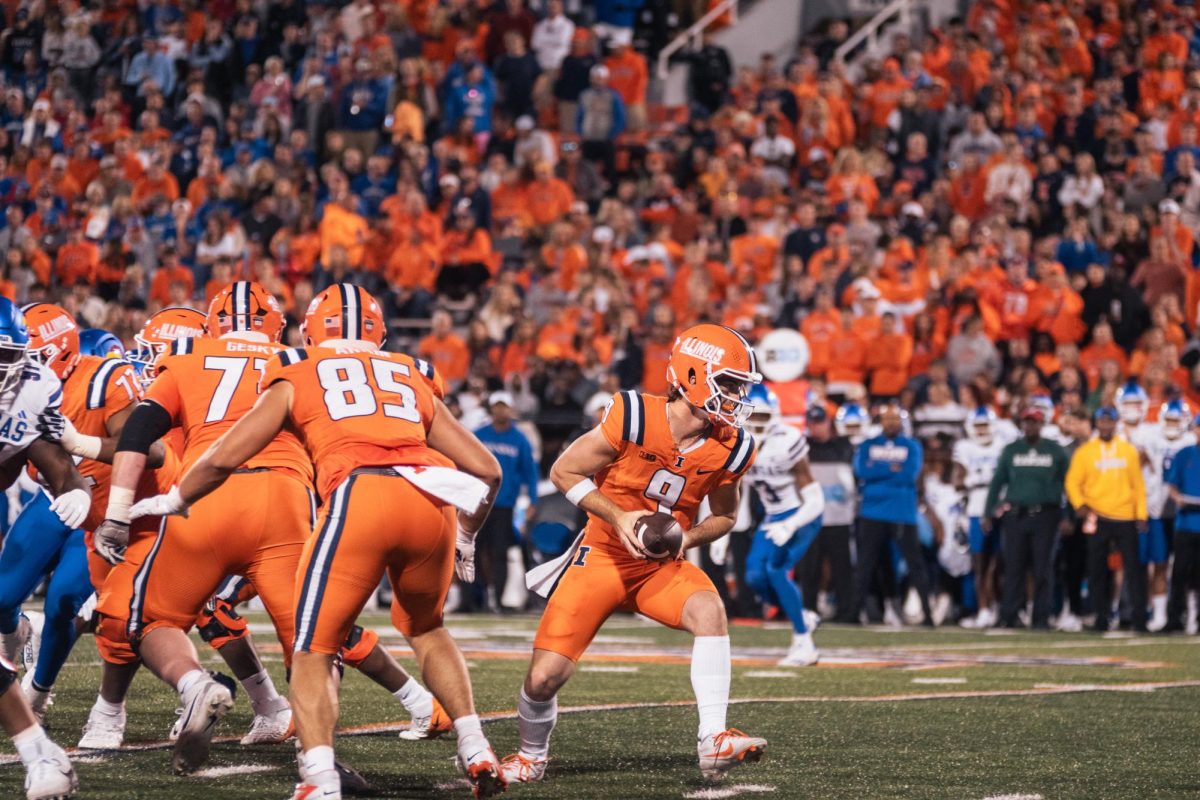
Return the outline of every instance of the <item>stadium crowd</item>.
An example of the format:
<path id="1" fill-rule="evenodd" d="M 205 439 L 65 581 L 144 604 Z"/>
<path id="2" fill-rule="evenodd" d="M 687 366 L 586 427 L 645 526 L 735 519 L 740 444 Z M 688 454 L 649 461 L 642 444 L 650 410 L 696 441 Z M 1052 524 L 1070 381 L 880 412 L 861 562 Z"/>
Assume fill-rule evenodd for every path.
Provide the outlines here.
<path id="1" fill-rule="evenodd" d="M 647 49 L 661 46 L 662 23 L 647 26 L 631 0 L 574 4 L 568 17 L 561 0 L 278 2 L 165 0 L 43 3 L 9 0 L 0 50 L 5 95 L 0 113 L 0 293 L 20 303 L 50 299 L 129 344 L 151 312 L 172 304 L 200 308 L 232 279 L 251 278 L 267 286 L 290 314 L 289 342 L 315 291 L 349 279 L 386 298 L 396 346 L 431 360 L 447 381 L 463 418 L 485 424 L 488 395 L 500 389 L 534 441 L 543 469 L 618 388 L 666 394 L 666 363 L 677 331 L 698 322 L 720 322 L 756 341 L 777 327 L 802 331 L 810 353 L 806 378 L 778 388 L 788 418 L 824 423 L 850 404 L 865 411 L 896 400 L 928 449 L 947 452 L 977 408 L 991 408 L 1002 421 L 1037 401 L 1050 422 L 1074 434 L 1132 378 L 1145 394 L 1148 423 L 1173 399 L 1200 410 L 1200 349 L 1188 347 L 1200 307 L 1200 138 L 1200 23 L 1194 5 L 1113 0 L 985 0 L 918 43 L 896 35 L 891 52 L 854 81 L 833 54 L 850 29 L 834 19 L 789 59 L 736 65 L 711 36 L 679 56 L 689 63 L 690 106 L 681 110 L 650 106 Z M 845 576 L 813 570 L 810 581 L 846 586 Z M 705 3 L 678 3 L 692 20 Z"/>

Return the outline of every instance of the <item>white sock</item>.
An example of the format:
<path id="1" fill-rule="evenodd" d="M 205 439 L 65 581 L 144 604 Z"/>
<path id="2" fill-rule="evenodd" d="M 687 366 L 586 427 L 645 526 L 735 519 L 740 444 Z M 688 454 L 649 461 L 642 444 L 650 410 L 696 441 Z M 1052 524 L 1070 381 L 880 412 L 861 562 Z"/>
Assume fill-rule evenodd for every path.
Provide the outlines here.
<path id="1" fill-rule="evenodd" d="M 490 745 L 483 734 L 481 723 L 477 714 L 472 714 L 455 719 L 453 723 L 457 737 L 457 745 L 458 751 L 464 762 L 468 763 L 483 750 L 490 748 Z"/>
<path id="2" fill-rule="evenodd" d="M 414 678 L 410 677 L 408 681 L 398 690 L 393 694 L 413 718 L 428 718 L 433 715 L 434 699 L 431 693 L 426 689 Z"/>
<path id="3" fill-rule="evenodd" d="M 318 746 L 297 755 L 298 759 L 301 777 L 305 778 L 321 773 L 335 770 L 335 758 L 332 746 Z"/>
<path id="4" fill-rule="evenodd" d="M 1151 596 L 1151 603 L 1154 617 L 1159 618 L 1165 618 L 1167 611 L 1167 595 L 1163 594 Z"/>
<path id="5" fill-rule="evenodd" d="M 268 672 L 264 669 L 254 675 L 240 681 L 250 699 L 255 715 L 261 715 L 267 714 L 277 710 L 277 702 L 280 697 Z"/>
<path id="6" fill-rule="evenodd" d="M 545 760 L 549 753 L 549 740 L 557 720 L 557 697 L 553 696 L 548 701 L 536 701 L 529 698 L 522 686 L 519 693 L 518 708 L 520 743 L 520 754 L 534 760 Z"/>
<path id="7" fill-rule="evenodd" d="M 197 684 L 208 679 L 208 673 L 203 670 L 198 669 L 187 672 L 180 680 L 176 688 L 180 695 L 182 695 Z"/>
<path id="8" fill-rule="evenodd" d="M 120 703 L 112 703 L 106 700 L 102 696 L 98 696 L 93 706 L 93 710 L 101 714 L 112 717 L 117 717 L 124 713 L 125 705 L 123 701 Z"/>
<path id="9" fill-rule="evenodd" d="M 696 698 L 699 717 L 698 739 L 702 740 L 725 730 L 731 678 L 731 660 L 730 641 L 727 636 L 695 636 L 691 668 L 691 680 Z"/>
<path id="10" fill-rule="evenodd" d="M 13 737 L 13 743 L 17 750 L 23 764 L 27 767 L 39 758 L 48 754 L 62 751 L 46 735 L 44 729 L 37 723 L 25 730 L 18 733 Z"/>

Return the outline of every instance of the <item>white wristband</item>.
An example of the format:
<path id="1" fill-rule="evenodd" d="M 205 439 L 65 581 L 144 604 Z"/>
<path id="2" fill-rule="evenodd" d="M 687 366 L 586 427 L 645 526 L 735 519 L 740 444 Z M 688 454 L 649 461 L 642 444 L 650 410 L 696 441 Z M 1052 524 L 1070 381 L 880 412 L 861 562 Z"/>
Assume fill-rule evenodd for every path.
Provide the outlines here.
<path id="1" fill-rule="evenodd" d="M 124 523 L 130 523 L 130 508 L 133 502 L 135 494 L 134 490 L 121 487 L 113 486 L 110 490 L 108 503 L 105 518 Z"/>
<path id="2" fill-rule="evenodd" d="M 103 440 L 99 437 L 80 433 L 72 427 L 68 427 L 63 436 L 60 443 L 67 452 L 73 455 L 88 459 L 95 459 L 99 456 Z"/>
<path id="3" fill-rule="evenodd" d="M 587 495 L 599 489 L 592 480 L 586 478 L 576 484 L 566 492 L 565 497 L 571 504 L 578 506 Z"/>

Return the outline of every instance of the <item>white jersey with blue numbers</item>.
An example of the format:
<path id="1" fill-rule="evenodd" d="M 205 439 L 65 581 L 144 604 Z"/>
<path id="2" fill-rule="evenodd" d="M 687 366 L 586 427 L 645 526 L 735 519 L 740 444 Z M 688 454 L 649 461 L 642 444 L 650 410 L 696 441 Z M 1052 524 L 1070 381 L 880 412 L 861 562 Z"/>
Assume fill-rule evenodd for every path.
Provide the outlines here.
<path id="1" fill-rule="evenodd" d="M 24 368 L 20 382 L 15 391 L 0 400 L 0 407 L 6 406 L 0 413 L 0 463 L 6 462 L 26 449 L 40 435 L 37 428 L 38 416 L 48 409 L 57 409 L 61 406 L 62 396 L 61 382 L 51 370 L 34 362 L 28 362 Z M 12 396 L 11 402 L 5 403 Z"/>
<path id="2" fill-rule="evenodd" d="M 1162 478 L 1165 474 L 1175 456 L 1184 448 L 1198 443 L 1196 433 L 1189 431 L 1173 439 L 1167 438 L 1164 433 L 1160 437 L 1154 455 L 1158 460 L 1159 478 L 1153 492 L 1147 486 L 1147 505 L 1150 518 L 1157 519 L 1163 518 L 1169 499 L 1169 488 Z"/>
<path id="3" fill-rule="evenodd" d="M 774 425 L 758 442 L 757 456 L 748 473 L 748 478 L 758 495 L 768 516 L 796 510 L 801 504 L 793 473 L 794 467 L 808 456 L 807 438 L 796 428 L 786 425 Z"/>
<path id="4" fill-rule="evenodd" d="M 956 442 L 952 452 L 952 460 L 965 470 L 965 487 L 967 491 L 967 500 L 966 511 L 969 517 L 980 517 L 984 513 L 989 485 L 997 467 L 1000 455 L 1006 443 L 999 436 L 995 436 L 989 444 L 985 445 L 970 439 L 963 439 Z"/>

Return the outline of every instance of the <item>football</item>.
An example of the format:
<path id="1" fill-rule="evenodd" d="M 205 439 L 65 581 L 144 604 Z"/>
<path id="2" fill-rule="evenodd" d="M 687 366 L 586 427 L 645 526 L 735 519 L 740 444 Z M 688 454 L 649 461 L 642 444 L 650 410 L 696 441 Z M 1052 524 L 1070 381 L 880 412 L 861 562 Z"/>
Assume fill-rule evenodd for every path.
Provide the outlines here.
<path id="1" fill-rule="evenodd" d="M 670 560 L 678 556 L 683 544 L 683 529 L 672 515 L 660 511 L 639 519 L 635 525 L 635 533 L 644 551 L 653 559 Z"/>

